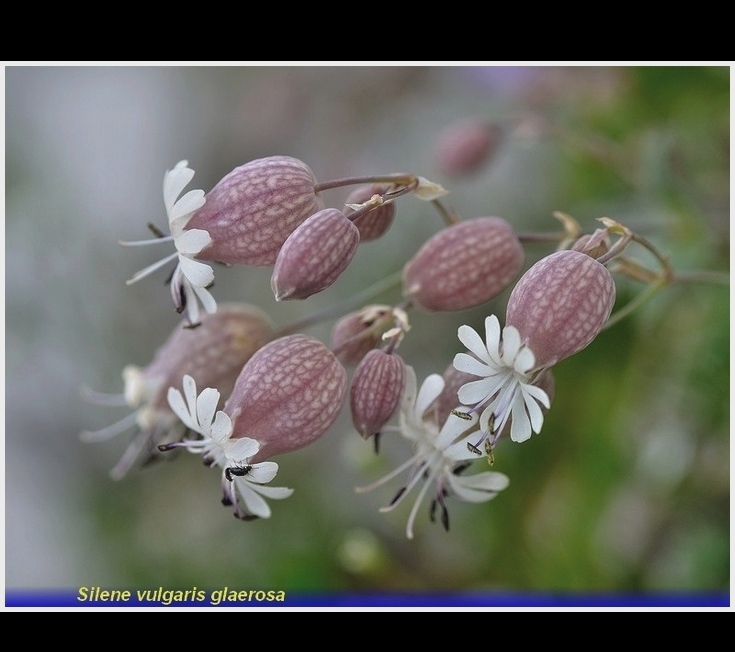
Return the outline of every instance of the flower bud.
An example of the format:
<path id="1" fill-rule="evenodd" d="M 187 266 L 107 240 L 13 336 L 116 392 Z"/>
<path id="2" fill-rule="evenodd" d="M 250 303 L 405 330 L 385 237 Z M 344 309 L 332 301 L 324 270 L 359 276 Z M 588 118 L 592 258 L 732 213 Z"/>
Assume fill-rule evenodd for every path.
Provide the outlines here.
<path id="1" fill-rule="evenodd" d="M 299 449 L 315 441 L 325 433 L 336 419 L 343 405 L 347 386 L 347 375 L 342 365 L 325 345 L 315 338 L 301 334 L 294 334 L 277 339 L 264 346 L 244 366 L 223 411 L 232 419 L 232 439 L 247 437 L 257 440 L 260 445 L 258 453 L 249 462 L 255 463 L 279 454 Z"/>
<path id="2" fill-rule="evenodd" d="M 524 258 L 524 251 L 511 226 L 500 217 L 480 217 L 455 224 L 444 229 L 429 239 L 406 265 L 403 272 L 403 294 L 426 311 L 442 311 L 463 310 L 483 304 L 501 293 L 520 271 Z"/>
<path id="3" fill-rule="evenodd" d="M 609 250 L 609 246 L 607 233 L 607 229 L 598 229 L 592 234 L 585 234 L 579 237 L 573 244 L 571 250 L 579 251 L 588 255 L 595 259 L 599 258 Z"/>
<path id="4" fill-rule="evenodd" d="M 362 437 L 366 439 L 378 434 L 397 412 L 404 390 L 406 373 L 404 360 L 398 355 L 375 349 L 367 353 L 355 370 L 350 388 L 350 404 L 353 424 Z"/>
<path id="5" fill-rule="evenodd" d="M 520 279 L 511 293 L 507 307 L 506 326 L 513 326 L 519 330 L 522 343 L 530 348 L 535 357 L 535 368 L 547 367 L 584 349 L 598 334 L 607 320 L 615 303 L 616 289 L 612 276 L 606 267 L 584 253 L 571 250 L 564 250 L 552 254 L 535 263 Z"/>
<path id="6" fill-rule="evenodd" d="M 153 361 L 139 373 L 144 387 L 156 390 L 150 393 L 150 405 L 156 409 L 169 410 L 167 395 L 168 388 L 172 386 L 180 388 L 183 375 L 191 375 L 199 385 L 217 389 L 224 398 L 229 395 L 244 364 L 273 337 L 274 327 L 266 314 L 254 306 L 233 303 L 221 305 L 216 313 L 203 315 L 200 326 L 194 329 L 177 327 L 167 341 L 156 353 Z M 126 396 L 135 397 L 139 391 L 134 382 L 130 387 L 126 386 Z M 128 372 L 130 379 L 136 375 Z"/>
<path id="7" fill-rule="evenodd" d="M 372 305 L 347 315 L 336 323 L 331 334 L 331 349 L 343 364 L 358 364 L 368 352 L 376 347 L 380 341 L 383 329 L 393 322 L 393 309 L 386 305 Z"/>
<path id="8" fill-rule="evenodd" d="M 501 137 L 501 131 L 498 126 L 476 119 L 466 119 L 454 123 L 448 126 L 438 137 L 435 148 L 435 161 L 438 168 L 446 174 L 455 177 L 474 173 L 493 156 L 500 143 Z"/>
<path id="9" fill-rule="evenodd" d="M 304 299 L 329 287 L 347 267 L 356 253 L 360 240 L 359 230 L 340 210 L 327 208 L 312 215 L 296 228 L 286 240 L 278 255 L 271 280 L 271 286 L 277 301 L 289 299 Z"/>
<path id="10" fill-rule="evenodd" d="M 251 161 L 231 171 L 206 195 L 204 205 L 196 211 L 187 224 L 186 229 L 205 229 L 211 237 L 211 243 L 198 255 L 199 259 L 216 261 L 228 264 L 243 264 L 267 267 L 275 262 L 278 252 L 286 239 L 300 223 L 323 207 L 323 202 L 315 191 L 316 179 L 310 168 L 300 160 L 286 156 L 272 156 Z"/>
<path id="11" fill-rule="evenodd" d="M 359 231 L 361 243 L 379 238 L 390 228 L 395 216 L 395 205 L 392 201 L 382 204 L 359 218 L 354 222 Z M 367 201 L 376 194 L 381 195 L 385 194 L 390 187 L 386 184 L 372 184 L 363 186 L 352 191 L 346 200 L 344 212 L 348 218 L 354 211 L 349 204 L 361 204 Z"/>

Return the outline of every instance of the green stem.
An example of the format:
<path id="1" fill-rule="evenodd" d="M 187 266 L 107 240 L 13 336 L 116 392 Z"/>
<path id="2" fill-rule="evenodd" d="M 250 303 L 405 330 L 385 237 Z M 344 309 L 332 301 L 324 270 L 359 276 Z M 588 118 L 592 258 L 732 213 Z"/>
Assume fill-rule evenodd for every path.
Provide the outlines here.
<path id="1" fill-rule="evenodd" d="M 666 280 L 662 280 L 649 286 L 626 305 L 611 316 L 601 330 L 608 329 L 629 315 L 642 305 L 667 284 Z"/>
<path id="2" fill-rule="evenodd" d="M 276 338 L 299 332 L 316 324 L 344 315 L 360 306 L 381 293 L 398 285 L 402 279 L 402 270 L 392 274 L 360 292 L 345 302 L 328 307 L 324 310 L 295 321 L 277 330 L 274 336 Z"/>
<path id="3" fill-rule="evenodd" d="M 372 183 L 391 183 L 397 185 L 409 185 L 417 180 L 416 175 L 404 174 L 392 174 L 388 175 L 363 176 L 343 178 L 321 183 L 316 183 L 313 190 L 317 193 L 327 190 L 353 185 Z"/>

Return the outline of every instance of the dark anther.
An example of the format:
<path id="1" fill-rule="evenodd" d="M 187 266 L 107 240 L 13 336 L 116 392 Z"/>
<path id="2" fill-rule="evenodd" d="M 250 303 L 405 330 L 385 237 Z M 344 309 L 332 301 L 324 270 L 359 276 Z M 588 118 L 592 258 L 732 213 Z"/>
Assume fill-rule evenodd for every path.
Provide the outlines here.
<path id="1" fill-rule="evenodd" d="M 156 226 L 152 223 L 148 221 L 147 225 L 149 229 L 156 237 L 161 238 L 166 237 L 166 235 Z"/>
<path id="2" fill-rule="evenodd" d="M 177 443 L 171 443 L 167 444 L 164 444 L 157 447 L 160 452 L 166 452 L 172 450 L 177 447 Z"/>
<path id="3" fill-rule="evenodd" d="M 444 528 L 448 533 L 449 529 L 449 515 L 446 506 L 442 502 L 441 507 L 442 509 L 441 522 Z"/>
<path id="4" fill-rule="evenodd" d="M 459 475 L 465 471 L 471 465 L 470 462 L 463 462 L 455 467 L 452 472 L 453 474 L 458 475 Z"/>
<path id="5" fill-rule="evenodd" d="M 238 519 L 247 522 L 253 521 L 259 518 L 258 516 L 251 514 L 241 514 L 235 513 L 234 515 L 236 519 Z"/>
<path id="6" fill-rule="evenodd" d="M 452 412 L 450 413 L 464 420 L 472 420 L 472 418 L 471 414 L 454 409 L 450 411 Z"/>
<path id="7" fill-rule="evenodd" d="M 478 455 L 482 455 L 482 452 L 474 445 L 468 442 L 467 445 L 468 450 L 472 453 Z"/>
<path id="8" fill-rule="evenodd" d="M 435 514 L 437 505 L 437 501 L 435 498 L 431 503 L 429 513 L 429 518 L 432 523 L 436 522 L 435 521 Z"/>
<path id="9" fill-rule="evenodd" d="M 380 437 L 382 433 L 379 432 L 374 435 L 374 451 L 376 455 L 379 454 L 379 449 Z"/>
<path id="10" fill-rule="evenodd" d="M 247 475 L 252 469 L 252 465 L 247 465 L 243 467 L 229 467 L 225 468 L 224 473 L 227 480 L 231 482 L 234 476 L 241 477 Z"/>
<path id="11" fill-rule="evenodd" d="M 223 497 L 221 500 L 222 505 L 227 507 L 232 506 L 232 502 L 231 501 L 227 496 L 223 496 Z"/>
<path id="12" fill-rule="evenodd" d="M 388 505 L 390 506 L 394 505 L 400 498 L 404 493 L 406 491 L 406 487 L 402 487 Z"/>
<path id="13" fill-rule="evenodd" d="M 192 324 L 193 323 L 185 324 L 183 327 L 191 330 L 199 327 L 200 325 L 201 327 L 201 322 L 199 322 Z"/>

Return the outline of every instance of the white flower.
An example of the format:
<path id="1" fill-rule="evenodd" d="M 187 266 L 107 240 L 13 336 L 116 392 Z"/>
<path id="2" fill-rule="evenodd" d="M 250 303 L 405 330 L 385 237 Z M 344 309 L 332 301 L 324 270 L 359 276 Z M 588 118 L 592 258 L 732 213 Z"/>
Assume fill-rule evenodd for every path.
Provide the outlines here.
<path id="1" fill-rule="evenodd" d="M 178 197 L 194 176 L 194 171 L 188 167 L 188 163 L 184 160 L 165 173 L 163 185 L 164 202 L 168 218 L 170 235 L 149 240 L 134 242 L 120 242 L 125 246 L 138 246 L 173 241 L 177 251 L 161 260 L 137 272 L 126 284 L 130 285 L 147 276 L 169 262 L 178 258 L 178 262 L 171 279 L 171 292 L 177 311 L 181 312 L 186 308 L 189 321 L 193 326 L 199 322 L 199 301 L 208 313 L 216 313 L 216 302 L 207 288 L 214 281 L 214 274 L 211 266 L 196 260 L 195 256 L 212 242 L 209 233 L 202 229 L 184 230 L 194 212 L 204 205 L 205 199 L 203 190 L 190 190 L 180 198 Z"/>
<path id="2" fill-rule="evenodd" d="M 268 461 L 249 465 L 248 460 L 258 453 L 260 446 L 257 440 L 247 437 L 231 439 L 232 425 L 230 417 L 222 411 L 215 411 L 221 394 L 213 388 L 206 388 L 197 396 L 196 382 L 187 374 L 183 379 L 184 395 L 174 387 L 168 389 L 168 402 L 173 411 L 189 429 L 200 434 L 203 439 L 195 440 L 186 440 L 161 447 L 163 451 L 182 446 L 193 453 L 201 454 L 210 467 L 219 466 L 223 468 L 222 475 L 223 503 L 233 506 L 236 516 L 245 520 L 257 517 L 270 518 L 271 510 L 264 498 L 279 499 L 287 498 L 293 493 L 293 489 L 282 487 L 265 487 L 278 473 L 278 463 Z M 245 510 L 239 505 L 239 497 L 244 504 Z"/>
<path id="3" fill-rule="evenodd" d="M 456 355 L 453 364 L 457 370 L 481 377 L 483 379 L 465 384 L 457 391 L 460 403 L 473 407 L 468 413 L 474 415 L 481 409 L 480 426 L 483 436 L 474 448 L 492 433 L 494 438 L 489 442 L 491 449 L 510 418 L 511 422 L 510 436 L 513 441 L 521 442 L 530 438 L 532 432 L 539 433 L 543 424 L 543 413 L 541 407 L 550 408 L 550 402 L 547 393 L 533 384 L 535 359 L 533 351 L 528 346 L 522 346 L 519 331 L 513 326 L 504 327 L 502 334 L 497 316 L 491 315 L 485 319 L 486 342 L 472 327 L 464 325 L 458 329 L 458 337 L 473 355 L 462 353 Z"/>
<path id="4" fill-rule="evenodd" d="M 166 442 L 181 437 L 185 430 L 180 422 L 168 411 L 156 407 L 155 402 L 157 387 L 150 379 L 145 378 L 140 368 L 129 364 L 123 371 L 125 389 L 123 394 L 102 394 L 83 387 L 83 395 L 89 401 L 100 405 L 117 406 L 127 406 L 134 411 L 112 425 L 95 431 L 83 431 L 80 435 L 81 440 L 88 443 L 106 441 L 134 429 L 135 435 L 120 460 L 110 471 L 110 477 L 115 480 L 121 480 L 137 461 L 153 458 L 158 453 L 157 447 Z"/>
<path id="5" fill-rule="evenodd" d="M 370 486 L 358 488 L 357 492 L 365 492 L 380 486 L 410 468 L 408 484 L 399 491 L 389 506 L 382 508 L 382 512 L 392 511 L 418 483 L 423 482 L 408 519 L 406 534 L 409 539 L 413 539 L 413 524 L 420 505 L 428 492 L 433 487 L 430 517 L 433 522 L 437 506 L 441 509 L 441 521 L 445 529 L 450 529 L 445 499 L 450 495 L 463 501 L 477 503 L 490 500 L 509 485 L 509 479 L 505 474 L 494 472 L 484 472 L 469 476 L 459 475 L 468 467 L 468 461 L 477 458 L 468 448 L 469 440 L 476 431 L 477 417 L 472 415 L 469 420 L 450 414 L 443 427 L 439 430 L 436 412 L 429 409 L 444 388 L 444 380 L 437 373 L 427 377 L 417 395 L 417 383 L 415 373 L 411 367 L 407 367 L 407 381 L 400 414 L 400 432 L 415 445 L 415 454 L 405 463 Z"/>

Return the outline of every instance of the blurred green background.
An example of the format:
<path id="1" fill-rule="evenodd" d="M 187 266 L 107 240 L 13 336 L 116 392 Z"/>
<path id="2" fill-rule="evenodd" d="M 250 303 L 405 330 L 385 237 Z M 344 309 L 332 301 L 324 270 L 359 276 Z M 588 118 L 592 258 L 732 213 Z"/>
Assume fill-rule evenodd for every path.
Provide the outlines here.
<path id="1" fill-rule="evenodd" d="M 128 288 L 124 280 L 156 258 L 152 250 L 120 248 L 117 241 L 147 238 L 146 221 L 166 225 L 161 186 L 164 171 L 185 158 L 197 173 L 190 187 L 208 190 L 231 169 L 254 158 L 282 153 L 304 159 L 321 181 L 355 175 L 411 171 L 441 183 L 451 191 L 445 203 L 465 217 L 502 216 L 523 232 L 557 230 L 553 211 L 567 212 L 589 233 L 608 215 L 643 235 L 669 256 L 676 271 L 705 270 L 730 273 L 730 70 L 728 66 L 606 67 L 428 66 L 6 67 L 6 584 L 7 588 L 102 587 L 275 589 L 310 593 L 429 592 L 625 593 L 730 591 L 729 284 L 683 283 L 667 288 L 556 369 L 556 396 L 542 432 L 523 444 L 499 442 L 494 469 L 510 476 L 510 487 L 485 505 L 450 502 L 451 531 L 429 522 L 426 505 L 418 515 L 413 542 L 404 537 L 411 499 L 388 515 L 377 511 L 394 496 L 398 483 L 358 496 L 353 488 L 370 483 L 409 455 L 403 442 L 385 435 L 380 456 L 353 431 L 346 409 L 327 436 L 308 449 L 280 457 L 277 484 L 296 488 L 291 499 L 272 502 L 272 519 L 241 523 L 219 504 L 219 474 L 186 453 L 115 482 L 107 476 L 126 446 L 124 438 L 94 445 L 80 443 L 78 432 L 102 427 L 124 416 L 128 410 L 90 405 L 79 396 L 81 385 L 112 393 L 122 391 L 121 369 L 128 364 L 145 365 L 178 322 L 161 274 Z M 386 237 L 363 245 L 351 266 L 330 289 L 303 302 L 275 303 L 269 285 L 270 269 L 232 268 L 218 271 L 216 298 L 257 304 L 281 325 L 339 303 L 398 270 L 443 223 L 431 206 L 410 197 L 399 200 L 396 221 Z M 507 292 L 483 307 L 458 313 L 411 315 L 412 329 L 399 351 L 420 377 L 443 370 L 462 349 L 455 331 L 464 322 L 479 328 L 490 312 L 503 318 Z M 488 119 L 503 128 L 502 145 L 480 170 L 468 177 L 446 179 L 437 168 L 433 146 L 442 128 L 466 116 Z M 636 297 L 644 285 L 619 277 L 617 308 Z M 527 267 L 553 248 L 536 243 L 527 247 Z M 401 300 L 398 286 L 374 298 L 386 304 Z M 348 190 L 325 193 L 328 205 L 340 207 Z M 326 342 L 333 321 L 307 330 Z M 630 252 L 656 268 L 639 247 Z"/>

